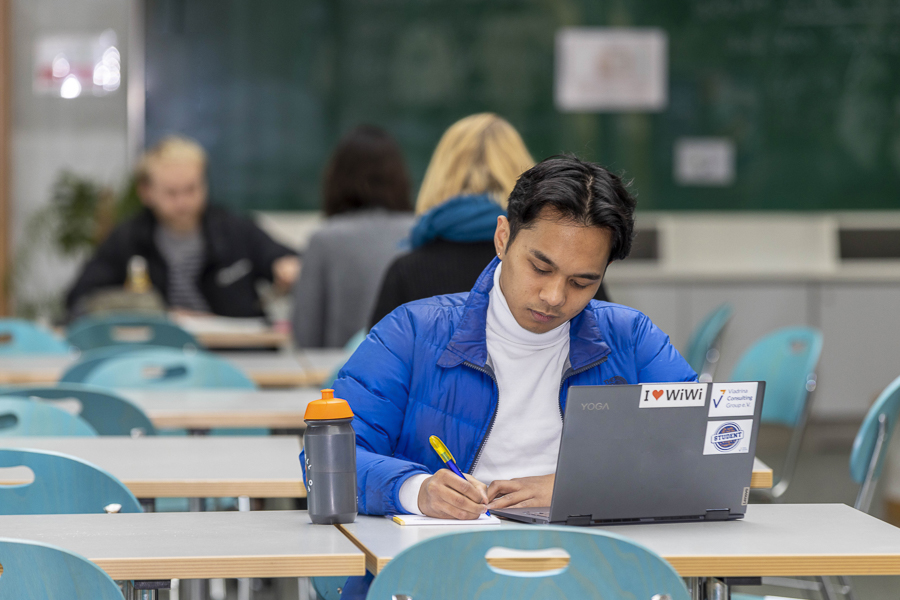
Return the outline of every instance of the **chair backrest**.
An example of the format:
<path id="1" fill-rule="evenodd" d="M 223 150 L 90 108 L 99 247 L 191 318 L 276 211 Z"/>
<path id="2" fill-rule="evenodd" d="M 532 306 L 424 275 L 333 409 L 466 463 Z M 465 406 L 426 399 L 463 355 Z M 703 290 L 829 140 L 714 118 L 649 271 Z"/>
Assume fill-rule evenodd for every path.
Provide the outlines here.
<path id="1" fill-rule="evenodd" d="M 0 396 L 16 396 L 55 401 L 77 400 L 81 406 L 78 415 L 89 424 L 101 435 L 155 435 L 156 431 L 151 421 L 138 406 L 108 390 L 79 384 L 64 383 L 54 386 L 38 386 L 22 387 L 0 390 Z"/>
<path id="2" fill-rule="evenodd" d="M 0 597 L 19 600 L 45 600 L 51 598 L 89 598 L 93 600 L 123 600 L 123 596 L 117 584 L 99 567 L 82 556 L 61 548 L 35 541 L 0 538 Z"/>
<path id="3" fill-rule="evenodd" d="M 206 352 L 185 352 L 170 348 L 161 348 L 126 353 L 122 356 L 108 358 L 99 364 L 84 377 L 83 383 L 105 387 L 152 388 L 229 388 L 252 389 L 256 387 L 254 383 L 236 367 L 225 360 Z"/>
<path id="4" fill-rule="evenodd" d="M 815 372 L 822 349 L 822 335 L 818 330 L 807 327 L 789 327 L 772 332 L 757 340 L 740 358 L 731 375 L 730 381 L 745 381 L 762 380 L 766 381 L 765 397 L 761 418 L 762 422 L 777 423 L 790 427 L 800 424 L 809 394 L 808 383 Z"/>
<path id="5" fill-rule="evenodd" d="M 725 328 L 733 315 L 733 307 L 728 302 L 720 306 L 707 315 L 701 323 L 694 329 L 688 343 L 684 357 L 691 367 L 698 375 L 702 375 L 708 362 L 716 363 L 711 360 L 710 352 L 717 352 L 721 337 Z"/>
<path id="6" fill-rule="evenodd" d="M 160 318 L 131 315 L 120 315 L 100 318 L 90 317 L 75 323 L 67 333 L 67 342 L 83 351 L 110 346 L 160 346 L 183 349 L 201 347 L 192 335 L 175 324 Z"/>
<path id="7" fill-rule="evenodd" d="M 49 404 L 31 401 L 26 397 L 2 397 L 0 401 L 0 436 L 96 436 L 97 432 L 91 425 L 81 418 Z"/>
<path id="8" fill-rule="evenodd" d="M 657 595 L 667 595 L 673 600 L 687 600 L 689 595 L 682 579 L 666 561 L 645 547 L 614 533 L 576 528 L 552 527 L 503 527 L 450 533 L 429 538 L 399 553 L 375 578 L 367 596 L 371 600 L 390 600 L 395 594 L 434 600 L 469 598 L 517 598 L 542 599 L 631 598 L 649 600 Z M 569 556 L 569 563 L 564 567 L 543 572 L 516 572 L 499 569 L 488 564 L 485 556 L 489 549 L 498 547 L 529 551 L 561 547 Z"/>
<path id="9" fill-rule="evenodd" d="M 66 354 L 74 351 L 67 343 L 57 337 L 51 332 L 29 321 L 18 319 L 0 319 L 0 355 L 35 354 Z"/>
<path id="10" fill-rule="evenodd" d="M 82 352 L 77 362 L 68 367 L 58 381 L 61 383 L 82 383 L 86 377 L 88 373 L 109 358 L 119 357 L 131 352 L 144 351 L 154 348 L 165 348 L 163 347 L 153 347 L 145 345 L 106 346 Z"/>
<path id="11" fill-rule="evenodd" d="M 874 457 L 875 463 L 872 472 L 872 478 L 877 480 L 880 475 L 885 455 L 900 412 L 900 376 L 884 389 L 869 410 L 854 440 L 850 461 L 850 475 L 858 483 L 864 483 Z M 879 418 L 882 414 L 885 418 L 885 427 L 879 455 L 875 457 L 876 445 L 879 435 Z"/>
<path id="12" fill-rule="evenodd" d="M 30 483 L 0 486 L 0 514 L 8 515 L 27 514 L 71 514 L 102 513 L 109 504 L 121 504 L 119 512 L 128 513 L 142 512 L 140 504 L 133 494 L 116 477 L 99 467 L 76 457 L 50 451 L 14 448 L 0 448 L 0 467 L 28 467 L 34 473 L 34 480 Z"/>

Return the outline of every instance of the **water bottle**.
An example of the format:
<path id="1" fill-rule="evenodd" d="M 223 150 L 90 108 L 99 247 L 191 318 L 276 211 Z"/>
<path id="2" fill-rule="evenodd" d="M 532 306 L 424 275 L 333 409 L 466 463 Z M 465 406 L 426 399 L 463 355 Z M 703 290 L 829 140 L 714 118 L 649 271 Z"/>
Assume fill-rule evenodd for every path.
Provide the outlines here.
<path id="1" fill-rule="evenodd" d="M 310 403 L 307 407 L 304 417 L 307 427 L 304 437 L 308 513 L 313 523 L 322 524 L 336 524 L 353 522 L 357 514 L 356 455 L 355 433 L 351 425 L 353 414 L 349 404 L 344 400 L 336 398 L 332 389 L 324 389 L 321 398 Z"/>

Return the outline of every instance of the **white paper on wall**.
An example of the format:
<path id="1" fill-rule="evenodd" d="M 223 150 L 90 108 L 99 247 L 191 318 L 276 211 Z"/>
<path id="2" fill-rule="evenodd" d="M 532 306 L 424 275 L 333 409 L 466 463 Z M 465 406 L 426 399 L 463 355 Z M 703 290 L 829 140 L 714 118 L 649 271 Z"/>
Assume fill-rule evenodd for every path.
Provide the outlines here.
<path id="1" fill-rule="evenodd" d="M 640 28 L 565 28 L 558 31 L 556 38 L 555 99 L 557 108 L 562 111 L 660 111 L 666 107 L 668 94 L 667 35 L 662 29 Z"/>
<path id="2" fill-rule="evenodd" d="M 706 137 L 685 137 L 677 140 L 674 149 L 674 178 L 678 184 L 686 186 L 728 186 L 733 184 L 735 179 L 735 166 L 736 154 L 734 142 L 728 138 Z"/>

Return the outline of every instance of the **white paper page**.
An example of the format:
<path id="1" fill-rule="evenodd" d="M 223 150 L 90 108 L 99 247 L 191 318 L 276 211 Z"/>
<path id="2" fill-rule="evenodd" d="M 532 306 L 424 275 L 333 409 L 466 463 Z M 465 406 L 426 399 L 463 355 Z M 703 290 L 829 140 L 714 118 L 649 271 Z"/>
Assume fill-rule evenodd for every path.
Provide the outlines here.
<path id="1" fill-rule="evenodd" d="M 418 515 L 386 515 L 395 522 L 404 526 L 424 526 L 447 525 L 477 526 L 484 525 L 500 525 L 501 521 L 498 517 L 482 514 L 477 520 L 466 520 L 442 519 Z"/>

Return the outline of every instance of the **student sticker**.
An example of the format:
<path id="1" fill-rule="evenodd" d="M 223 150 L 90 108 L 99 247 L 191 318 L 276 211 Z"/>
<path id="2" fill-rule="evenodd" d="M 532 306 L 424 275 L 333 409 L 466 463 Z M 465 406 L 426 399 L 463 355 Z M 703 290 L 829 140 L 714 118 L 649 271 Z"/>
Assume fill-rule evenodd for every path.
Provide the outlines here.
<path id="1" fill-rule="evenodd" d="M 639 404 L 639 408 L 665 408 L 688 407 L 705 407 L 707 383 L 688 383 L 686 384 L 648 384 L 642 385 L 641 395 Z"/>
<path id="2" fill-rule="evenodd" d="M 711 384 L 709 411 L 708 417 L 723 417 L 750 416 L 754 414 L 758 382 L 740 382 L 738 383 L 715 383 Z"/>
<path id="3" fill-rule="evenodd" d="M 749 453 L 753 422 L 752 418 L 743 420 L 709 421 L 707 425 L 703 455 Z"/>

